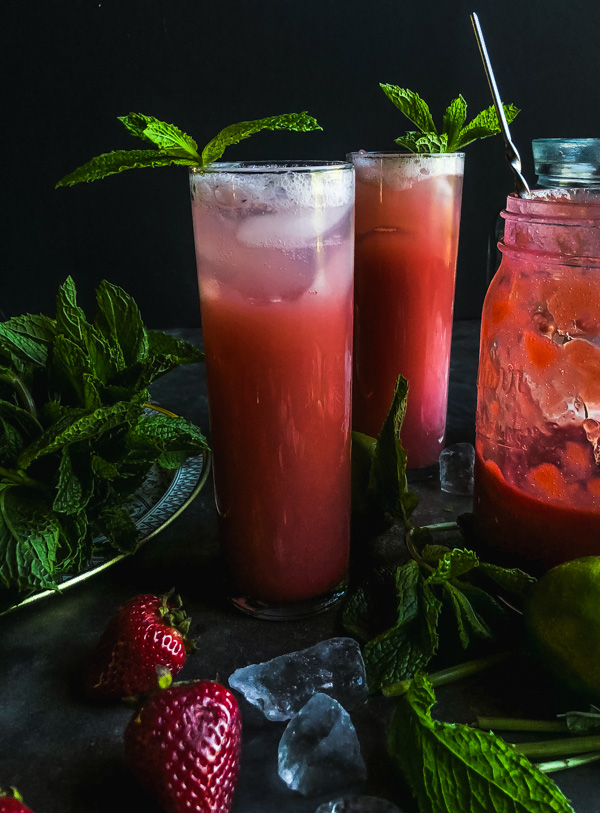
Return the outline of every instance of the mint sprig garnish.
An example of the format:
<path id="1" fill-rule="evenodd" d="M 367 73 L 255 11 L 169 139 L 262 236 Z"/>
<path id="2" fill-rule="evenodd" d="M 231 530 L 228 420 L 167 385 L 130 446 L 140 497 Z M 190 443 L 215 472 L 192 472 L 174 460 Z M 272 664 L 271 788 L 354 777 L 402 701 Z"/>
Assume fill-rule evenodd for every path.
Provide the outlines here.
<path id="1" fill-rule="evenodd" d="M 390 84 L 381 83 L 380 86 L 386 95 L 393 103 L 419 130 L 410 131 L 395 140 L 397 144 L 414 153 L 442 153 L 459 151 L 469 144 L 476 140 L 492 136 L 500 132 L 497 114 L 493 105 L 482 111 L 467 124 L 467 104 L 461 94 L 449 104 L 444 113 L 440 130 L 436 127 L 428 105 L 416 92 Z M 508 124 L 512 122 L 520 110 L 512 104 L 504 104 L 503 108 Z"/>
<path id="2" fill-rule="evenodd" d="M 478 813 L 489 813 L 493 810 L 504 813 L 532 813 L 552 810 L 556 813 L 573 813 L 573 809 L 556 784 L 514 747 L 495 735 L 460 724 L 440 722 L 432 717 L 431 710 L 436 701 L 434 692 L 426 676 L 419 674 L 413 680 L 406 695 L 400 700 L 393 720 L 388 740 L 388 749 L 410 785 L 422 813 L 444 813 L 458 809 Z"/>
<path id="3" fill-rule="evenodd" d="M 226 148 L 262 130 L 288 130 L 302 132 L 322 129 L 315 119 L 306 112 L 281 115 L 237 123 L 226 127 L 207 143 L 200 154 L 195 140 L 174 125 L 143 114 L 133 113 L 118 118 L 130 134 L 146 142 L 154 145 L 154 149 L 118 150 L 97 156 L 61 179 L 55 186 L 60 187 L 72 186 L 81 182 L 91 182 L 128 169 L 166 166 L 173 165 L 203 167 L 220 159 Z"/>

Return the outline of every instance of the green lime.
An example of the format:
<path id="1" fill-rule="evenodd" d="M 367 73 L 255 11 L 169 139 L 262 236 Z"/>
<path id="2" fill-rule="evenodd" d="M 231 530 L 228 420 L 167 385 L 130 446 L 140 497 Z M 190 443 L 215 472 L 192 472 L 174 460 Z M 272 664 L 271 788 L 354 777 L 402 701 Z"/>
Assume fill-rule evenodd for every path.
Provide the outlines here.
<path id="1" fill-rule="evenodd" d="M 525 621 L 531 640 L 542 663 L 566 687 L 597 702 L 600 700 L 600 556 L 590 556 L 576 559 L 555 567 L 544 574 L 533 587 L 525 605 Z"/>

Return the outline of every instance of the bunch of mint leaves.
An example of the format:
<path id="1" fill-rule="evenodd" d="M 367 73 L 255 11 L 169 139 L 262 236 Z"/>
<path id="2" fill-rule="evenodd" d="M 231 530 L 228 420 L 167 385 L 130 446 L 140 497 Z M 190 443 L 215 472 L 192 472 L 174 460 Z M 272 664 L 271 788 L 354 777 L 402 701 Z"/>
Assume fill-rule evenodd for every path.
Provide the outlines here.
<path id="1" fill-rule="evenodd" d="M 466 547 L 461 523 L 449 532 L 445 522 L 437 526 L 419 526 L 412 520 L 419 498 L 409 489 L 406 474 L 406 455 L 399 437 L 408 398 L 408 382 L 400 375 L 389 414 L 377 439 L 353 432 L 353 514 L 359 528 L 388 528 L 396 523 L 404 528 L 407 559 L 401 563 L 383 563 L 371 569 L 350 591 L 341 619 L 349 633 L 361 641 L 370 693 L 381 690 L 395 706 L 386 746 L 416 799 L 420 813 L 446 813 L 457 810 L 473 813 L 559 813 L 574 813 L 571 804 L 545 772 L 556 767 L 532 764 L 525 754 L 495 734 L 466 725 L 435 720 L 430 713 L 436 700 L 432 684 L 458 679 L 504 658 L 520 639 L 523 630 L 522 617 L 502 601 L 508 598 L 511 607 L 520 607 L 535 579 L 518 568 L 504 568 L 483 561 Z M 494 654 L 428 675 L 427 670 L 439 653 L 446 637 L 446 654 L 455 665 L 457 653 L 472 649 L 484 642 Z M 569 727 L 582 731 L 595 729 L 597 720 L 578 717 Z M 436 544 L 437 534 L 450 535 L 451 544 Z"/>
<path id="2" fill-rule="evenodd" d="M 372 693 L 408 679 L 427 667 L 434 656 L 442 653 L 447 656 L 466 651 L 481 643 L 493 648 L 511 637 L 520 618 L 511 607 L 521 606 L 534 578 L 518 568 L 506 568 L 482 561 L 476 553 L 465 548 L 459 526 L 452 535 L 452 545 L 435 543 L 436 526 L 416 526 L 411 519 L 419 499 L 408 487 L 406 472 L 406 454 L 399 440 L 408 394 L 408 383 L 401 375 L 397 381 L 393 402 L 379 437 L 369 445 L 365 436 L 354 435 L 353 442 L 360 457 L 353 460 L 354 467 L 361 466 L 354 476 L 353 511 L 366 518 L 362 527 L 384 527 L 398 521 L 404 528 L 409 560 L 401 564 L 384 563 L 367 571 L 367 576 L 353 587 L 345 604 L 342 619 L 347 631 L 361 641 L 369 689 Z"/>
<path id="3" fill-rule="evenodd" d="M 444 113 L 440 130 L 436 127 L 428 105 L 416 92 L 393 85 L 381 83 L 380 86 L 386 95 L 393 103 L 419 130 L 410 131 L 395 140 L 397 144 L 414 153 L 447 153 L 460 151 L 466 146 L 476 140 L 492 136 L 500 132 L 498 118 L 494 105 L 484 110 L 467 123 L 467 103 L 461 94 L 449 104 Z M 503 109 L 507 122 L 511 123 L 520 111 L 512 104 L 504 104 Z"/>
<path id="4" fill-rule="evenodd" d="M 201 153 L 195 140 L 175 126 L 148 115 L 133 113 L 118 118 L 130 133 L 148 144 L 153 144 L 152 148 L 133 150 L 117 150 L 97 156 L 64 177 L 57 183 L 56 187 L 71 186 L 81 182 L 90 182 L 128 169 L 177 165 L 201 168 L 219 160 L 227 147 L 237 143 L 262 130 L 289 130 L 303 132 L 322 129 L 315 119 L 304 112 L 273 116 L 239 123 L 226 127 L 207 143 Z"/>
<path id="5" fill-rule="evenodd" d="M 75 284 L 69 276 L 57 293 L 55 318 L 39 314 L 18 315 L 0 324 L 0 583 L 9 595 L 59 587 L 61 575 L 78 573 L 88 565 L 94 550 L 94 540 L 105 536 L 105 544 L 124 554 L 135 551 L 138 541 L 136 527 L 125 504 L 154 465 L 171 470 L 208 448 L 201 430 L 184 419 L 148 409 L 151 382 L 180 365 L 203 361 L 203 354 L 193 346 L 162 332 L 146 330 L 134 299 L 119 287 L 103 280 L 96 292 L 97 310 L 91 322 L 77 303 Z"/>

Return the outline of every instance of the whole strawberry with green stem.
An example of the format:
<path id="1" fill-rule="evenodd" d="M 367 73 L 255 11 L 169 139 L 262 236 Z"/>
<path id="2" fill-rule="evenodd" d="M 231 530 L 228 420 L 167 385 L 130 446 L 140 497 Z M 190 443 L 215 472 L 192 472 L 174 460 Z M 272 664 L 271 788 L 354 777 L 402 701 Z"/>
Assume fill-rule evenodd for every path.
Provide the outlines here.
<path id="1" fill-rule="evenodd" d="M 194 681 L 189 683 L 174 684 L 164 690 L 157 690 L 147 697 L 140 710 L 134 715 L 125 732 L 125 748 L 128 762 L 141 784 L 153 791 L 161 805 L 169 813 L 229 813 L 239 774 L 242 723 L 237 701 L 228 689 L 213 681 Z"/>
<path id="2" fill-rule="evenodd" d="M 182 606 L 181 598 L 168 593 L 164 595 L 146 594 L 135 596 L 123 605 L 109 623 L 89 661 L 84 678 L 84 689 L 89 696 L 99 698 L 137 696 L 153 690 L 159 685 L 166 687 L 185 664 L 187 655 L 195 646 L 187 637 L 191 621 Z"/>
<path id="3" fill-rule="evenodd" d="M 0 813 L 33 813 L 23 802 L 23 800 L 16 788 L 12 787 L 7 791 L 0 788 Z"/>

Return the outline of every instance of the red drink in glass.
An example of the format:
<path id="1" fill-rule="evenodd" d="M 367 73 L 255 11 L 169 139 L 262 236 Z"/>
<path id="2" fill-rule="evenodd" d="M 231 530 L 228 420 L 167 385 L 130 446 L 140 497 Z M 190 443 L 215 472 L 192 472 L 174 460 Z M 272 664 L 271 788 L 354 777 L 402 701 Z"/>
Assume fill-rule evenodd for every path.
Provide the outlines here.
<path id="1" fill-rule="evenodd" d="M 443 446 L 446 421 L 449 365 L 464 158 L 463 154 L 422 155 L 390 153 L 355 153 L 351 156 L 356 172 L 355 322 L 353 393 L 353 429 L 377 438 L 390 407 L 398 374 L 402 374 L 409 382 L 407 409 L 401 436 L 410 469 L 425 469 L 436 464 Z"/>
<path id="2" fill-rule="evenodd" d="M 192 205 L 207 373 L 215 488 L 221 538 L 235 603 L 244 610 L 265 617 L 295 617 L 321 609 L 343 595 L 348 564 L 350 503 L 350 416 L 353 279 L 353 170 L 349 164 L 299 165 L 216 165 L 191 173 Z"/>

